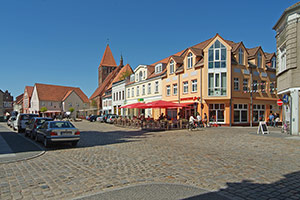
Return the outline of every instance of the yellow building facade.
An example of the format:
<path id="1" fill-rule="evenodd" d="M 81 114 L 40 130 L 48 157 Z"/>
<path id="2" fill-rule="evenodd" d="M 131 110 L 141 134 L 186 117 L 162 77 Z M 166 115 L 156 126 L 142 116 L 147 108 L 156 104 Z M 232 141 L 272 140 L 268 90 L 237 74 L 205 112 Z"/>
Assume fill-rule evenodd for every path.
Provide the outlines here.
<path id="1" fill-rule="evenodd" d="M 258 47 L 251 49 L 247 49 L 242 42 L 236 43 L 228 40 L 224 40 L 219 34 L 210 39 L 186 49 L 180 55 L 176 55 L 170 57 L 166 66 L 166 72 L 162 79 L 163 90 L 162 91 L 162 99 L 184 104 L 186 107 L 179 109 L 169 109 L 165 111 L 169 118 L 176 118 L 180 116 L 187 119 L 190 115 L 196 115 L 197 111 L 203 118 L 205 113 L 209 121 L 225 125 L 248 125 L 251 123 L 258 123 L 259 120 L 266 120 L 271 112 L 280 112 L 277 104 L 275 67 L 273 62 L 275 55 L 263 52 L 262 48 Z"/>

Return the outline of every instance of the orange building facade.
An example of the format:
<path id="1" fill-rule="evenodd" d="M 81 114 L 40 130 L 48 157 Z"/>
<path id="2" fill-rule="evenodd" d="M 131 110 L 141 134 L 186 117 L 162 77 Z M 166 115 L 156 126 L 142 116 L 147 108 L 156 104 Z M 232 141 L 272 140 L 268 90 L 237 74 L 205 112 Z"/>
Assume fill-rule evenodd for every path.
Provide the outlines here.
<path id="1" fill-rule="evenodd" d="M 162 79 L 163 90 L 162 91 L 162 99 L 183 104 L 187 107 L 180 109 L 169 109 L 165 111 L 169 118 L 187 118 L 191 115 L 195 116 L 198 112 L 203 117 L 205 113 L 209 121 L 219 124 L 226 125 L 248 125 L 252 122 L 254 125 L 260 121 L 266 121 L 271 111 L 274 113 L 280 111 L 276 103 L 277 99 L 276 90 L 276 79 L 275 54 L 270 54 L 263 51 L 261 47 L 258 47 L 250 49 L 246 48 L 242 42 L 236 43 L 228 40 L 224 40 L 218 33 L 215 37 L 188 48 L 179 56 L 172 55 L 169 59 L 166 68 L 167 70 Z"/>

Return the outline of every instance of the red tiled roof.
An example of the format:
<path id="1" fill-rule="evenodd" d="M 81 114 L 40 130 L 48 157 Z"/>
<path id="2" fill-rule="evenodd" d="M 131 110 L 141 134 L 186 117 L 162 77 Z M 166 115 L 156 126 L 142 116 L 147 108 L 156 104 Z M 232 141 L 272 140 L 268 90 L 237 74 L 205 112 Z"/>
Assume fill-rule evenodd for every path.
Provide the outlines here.
<path id="1" fill-rule="evenodd" d="M 36 83 L 35 86 L 36 87 L 39 100 L 46 101 L 63 101 L 63 100 L 67 94 L 74 90 L 82 100 L 83 102 L 88 103 L 89 101 L 87 97 L 82 91 L 80 88 L 71 87 L 65 86 L 53 85 Z"/>
<path id="2" fill-rule="evenodd" d="M 18 104 L 21 104 L 23 101 L 24 93 L 16 97 L 16 101 L 14 101 Z"/>
<path id="3" fill-rule="evenodd" d="M 25 90 L 27 90 L 28 98 L 31 98 L 33 91 L 34 87 L 32 86 L 27 86 L 26 85 Z"/>
<path id="4" fill-rule="evenodd" d="M 127 72 L 127 70 L 130 74 L 130 76 L 133 72 L 133 71 L 130 65 L 128 64 L 126 64 L 117 74 L 113 80 L 107 88 L 107 90 L 111 88 L 112 88 L 112 84 L 119 81 L 123 80 L 122 77 L 123 73 Z"/>
<path id="5" fill-rule="evenodd" d="M 92 95 L 91 94 L 90 100 L 93 99 L 98 96 L 102 96 L 105 91 L 113 80 L 114 78 L 121 69 L 121 66 L 116 67 L 113 71 L 108 74 L 108 75 L 105 79 L 103 83 L 101 83 L 101 84 L 95 91 Z"/>
<path id="6" fill-rule="evenodd" d="M 114 58 L 110 48 L 109 45 L 107 45 L 101 61 L 99 67 L 102 66 L 108 66 L 117 67 L 117 65 Z"/>
<path id="7" fill-rule="evenodd" d="M 264 52 L 266 59 L 267 62 L 270 62 L 273 56 L 275 56 L 275 53 L 270 53 Z"/>

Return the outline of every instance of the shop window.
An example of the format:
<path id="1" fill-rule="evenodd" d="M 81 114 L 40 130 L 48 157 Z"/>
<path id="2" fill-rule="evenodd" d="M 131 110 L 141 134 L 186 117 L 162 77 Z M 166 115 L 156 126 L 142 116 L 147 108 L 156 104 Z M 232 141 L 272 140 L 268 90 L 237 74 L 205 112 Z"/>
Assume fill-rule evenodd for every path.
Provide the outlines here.
<path id="1" fill-rule="evenodd" d="M 256 122 L 261 121 L 265 121 L 265 105 L 255 104 L 253 106 L 253 121 Z"/>
<path id="2" fill-rule="evenodd" d="M 234 121 L 235 123 L 239 123 L 248 122 L 248 105 L 246 104 L 234 104 Z"/>
<path id="3" fill-rule="evenodd" d="M 209 104 L 209 121 L 212 122 L 225 122 L 224 114 L 225 110 L 225 105 L 223 104 Z"/>

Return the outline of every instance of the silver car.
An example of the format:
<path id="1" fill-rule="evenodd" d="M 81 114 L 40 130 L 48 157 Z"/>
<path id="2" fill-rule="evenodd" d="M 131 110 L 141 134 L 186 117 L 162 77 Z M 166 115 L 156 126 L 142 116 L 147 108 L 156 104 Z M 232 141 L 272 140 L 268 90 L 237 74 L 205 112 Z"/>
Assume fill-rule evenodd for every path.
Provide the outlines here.
<path id="1" fill-rule="evenodd" d="M 37 141 L 43 141 L 45 147 L 49 147 L 52 143 L 61 142 L 71 142 L 72 146 L 76 146 L 78 142 L 80 139 L 80 133 L 78 129 L 71 123 L 68 121 L 45 121 L 37 130 Z"/>

